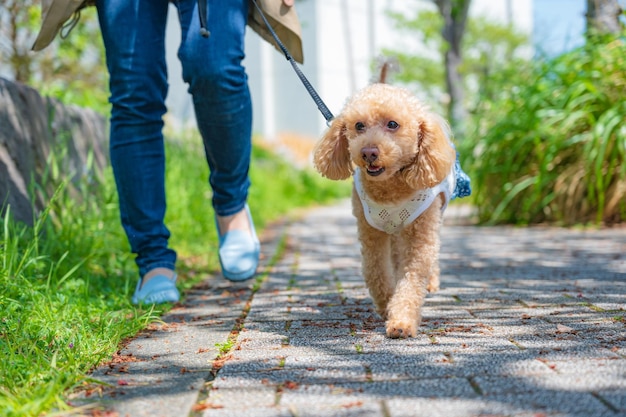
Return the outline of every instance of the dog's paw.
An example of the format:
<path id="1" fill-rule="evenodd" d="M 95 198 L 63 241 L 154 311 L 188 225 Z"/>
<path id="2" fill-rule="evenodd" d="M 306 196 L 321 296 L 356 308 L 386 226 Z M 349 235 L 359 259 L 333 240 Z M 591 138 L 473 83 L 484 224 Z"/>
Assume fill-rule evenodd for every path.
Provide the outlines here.
<path id="1" fill-rule="evenodd" d="M 414 321 L 400 320 L 389 320 L 386 324 L 386 333 L 387 337 L 395 339 L 400 338 L 416 337 L 417 332 L 417 325 Z"/>
<path id="2" fill-rule="evenodd" d="M 429 280 L 429 282 L 426 288 L 429 293 L 432 293 L 437 292 L 440 288 L 439 278 L 431 276 Z"/>
<path id="3" fill-rule="evenodd" d="M 385 307 L 376 307 L 376 311 L 383 320 L 386 320 L 388 316 L 387 308 Z"/>
<path id="4" fill-rule="evenodd" d="M 388 303 L 386 299 L 384 302 L 379 302 L 381 301 L 374 300 L 374 306 L 377 313 L 384 321 L 388 318 Z"/>

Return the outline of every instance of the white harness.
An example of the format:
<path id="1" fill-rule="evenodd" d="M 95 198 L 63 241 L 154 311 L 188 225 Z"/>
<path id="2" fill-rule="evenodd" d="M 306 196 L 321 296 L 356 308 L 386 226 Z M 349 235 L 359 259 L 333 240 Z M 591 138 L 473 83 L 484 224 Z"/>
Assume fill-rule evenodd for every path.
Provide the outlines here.
<path id="1" fill-rule="evenodd" d="M 441 192 L 444 196 L 444 203 L 441 210 L 444 211 L 450 200 L 455 187 L 456 177 L 453 168 L 449 175 L 440 183 L 431 188 L 419 190 L 409 199 L 398 205 L 388 205 L 375 202 L 364 192 L 360 179 L 360 170 L 356 168 L 353 176 L 355 188 L 363 206 L 365 216 L 368 222 L 372 227 L 390 234 L 398 233 L 404 226 L 409 224 L 419 217 L 433 202 Z"/>

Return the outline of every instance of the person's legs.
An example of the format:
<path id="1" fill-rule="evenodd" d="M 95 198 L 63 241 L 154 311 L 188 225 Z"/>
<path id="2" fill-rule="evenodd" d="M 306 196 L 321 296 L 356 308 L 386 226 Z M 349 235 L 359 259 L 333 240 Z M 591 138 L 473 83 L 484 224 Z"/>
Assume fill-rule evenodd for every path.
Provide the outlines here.
<path id="1" fill-rule="evenodd" d="M 224 274 L 228 279 L 238 280 L 250 278 L 254 273 L 258 259 L 258 243 L 246 205 L 250 182 L 248 174 L 251 153 L 252 107 L 246 72 L 241 62 L 244 57 L 244 40 L 246 25 L 248 0 L 209 0 L 207 25 L 210 32 L 209 38 L 202 38 L 200 32 L 196 0 L 181 0 L 174 3 L 178 6 L 182 35 L 182 40 L 178 53 L 183 69 L 183 78 L 189 85 L 189 91 L 192 95 L 198 126 L 203 139 L 206 156 L 210 169 L 209 181 L 213 191 L 212 203 L 217 215 L 217 222 L 220 235 L 220 258 Z M 246 233 L 232 235 L 231 231 L 241 231 Z"/>
<path id="2" fill-rule="evenodd" d="M 189 85 L 189 91 L 192 95 L 198 126 L 202 136 L 210 171 L 209 181 L 213 190 L 213 205 L 218 216 L 228 216 L 239 212 L 244 208 L 249 187 L 248 170 L 250 162 L 252 115 L 251 100 L 245 70 L 241 63 L 244 56 L 244 40 L 248 0 L 220 0 L 208 2 L 208 29 L 211 34 L 207 39 L 200 36 L 196 0 L 183 0 L 178 2 L 182 31 L 182 41 L 178 54 L 183 67 L 183 78 Z"/>
<path id="3" fill-rule="evenodd" d="M 162 117 L 166 110 L 165 99 L 167 92 L 167 72 L 165 58 L 165 30 L 169 0 L 97 0 L 97 6 L 99 19 L 106 52 L 107 65 L 110 76 L 110 100 L 112 107 L 110 133 L 110 155 L 119 197 L 121 221 L 136 259 L 140 275 L 145 281 L 153 274 L 149 271 L 175 271 L 176 253 L 168 247 L 169 232 L 163 222 L 166 208 L 164 178 L 165 160 L 162 130 L 163 126 Z M 175 298 L 174 293 L 170 293 L 168 298 Z"/>

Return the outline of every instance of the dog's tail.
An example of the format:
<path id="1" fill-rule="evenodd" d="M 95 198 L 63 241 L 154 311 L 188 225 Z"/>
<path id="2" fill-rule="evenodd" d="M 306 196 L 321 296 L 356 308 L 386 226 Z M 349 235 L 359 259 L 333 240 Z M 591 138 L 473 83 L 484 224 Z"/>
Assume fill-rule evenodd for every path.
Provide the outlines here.
<path id="1" fill-rule="evenodd" d="M 387 76 L 388 74 L 390 65 L 391 65 L 389 61 L 384 61 L 382 65 L 380 70 L 379 83 L 386 83 Z"/>
<path id="2" fill-rule="evenodd" d="M 380 69 L 379 76 L 376 82 L 381 83 L 387 83 L 388 78 L 392 72 L 397 72 L 399 69 L 399 64 L 396 58 L 390 57 L 382 57 L 379 59 Z"/>

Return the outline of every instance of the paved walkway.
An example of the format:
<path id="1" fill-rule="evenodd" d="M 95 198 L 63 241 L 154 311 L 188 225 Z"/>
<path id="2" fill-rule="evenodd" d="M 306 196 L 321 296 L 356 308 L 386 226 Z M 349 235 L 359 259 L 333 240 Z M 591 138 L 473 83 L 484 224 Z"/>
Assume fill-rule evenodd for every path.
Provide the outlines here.
<path id="1" fill-rule="evenodd" d="M 199 417 L 236 416 L 362 416 L 395 417 L 546 416 L 601 417 L 626 416 L 626 228 L 592 231 L 543 228 L 476 227 L 456 225 L 449 218 L 442 232 L 441 291 L 427 297 L 419 337 L 407 340 L 391 340 L 384 337 L 384 324 L 376 315 L 361 278 L 356 228 L 348 203 L 310 211 L 302 220 L 277 227 L 264 245 L 265 272 L 262 284 L 231 284 L 218 277 L 210 278 L 158 323 L 129 343 L 110 364 L 95 371 L 93 377 L 111 384 L 74 401 L 107 410 L 99 415 Z"/>

